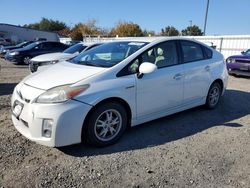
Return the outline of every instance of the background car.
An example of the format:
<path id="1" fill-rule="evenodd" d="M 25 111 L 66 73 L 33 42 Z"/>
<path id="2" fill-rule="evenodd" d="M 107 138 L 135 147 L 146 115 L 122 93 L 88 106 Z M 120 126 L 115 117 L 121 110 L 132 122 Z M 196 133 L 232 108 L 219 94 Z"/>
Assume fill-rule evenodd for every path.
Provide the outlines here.
<path id="1" fill-rule="evenodd" d="M 79 43 L 72 46 L 71 46 L 62 52 L 52 53 L 45 54 L 41 55 L 35 57 L 30 60 L 29 67 L 31 72 L 36 72 L 38 68 L 39 67 L 41 66 L 54 64 L 58 62 L 70 59 L 76 56 L 80 53 L 84 51 L 88 50 L 99 45 L 101 45 L 101 43 L 89 44 Z"/>
<path id="2" fill-rule="evenodd" d="M 19 132 L 31 140 L 47 146 L 58 147 L 78 143 L 83 139 L 90 144 L 98 147 L 105 146 L 115 143 L 123 134 L 127 127 L 138 125 L 155 119 L 201 105 L 206 105 L 207 108 L 211 109 L 216 107 L 227 86 L 228 75 L 223 55 L 212 48 L 196 41 L 182 38 L 165 38 L 127 39 L 123 41 L 110 42 L 83 52 L 71 60 L 61 62 L 49 67 L 45 70 L 28 76 L 15 87 L 12 97 L 12 120 L 15 127 Z"/>
<path id="3" fill-rule="evenodd" d="M 0 48 L 0 57 L 2 57 L 10 50 L 19 49 L 17 48 L 22 48 L 34 42 L 32 41 L 27 41 L 20 43 L 14 46 L 5 46 L 4 48 L 4 46 Z"/>
<path id="4" fill-rule="evenodd" d="M 36 56 L 48 53 L 57 52 L 61 52 L 65 50 L 68 46 L 62 43 L 58 42 L 51 42 L 47 41 L 43 42 L 39 41 L 41 42 L 35 42 L 28 45 L 26 47 L 13 50 L 11 50 L 5 54 L 5 59 L 13 62 L 16 64 L 23 64 L 23 63 L 28 65 L 31 58 L 35 57 Z"/>
<path id="5" fill-rule="evenodd" d="M 227 67 L 229 74 L 238 75 L 246 76 L 250 76 L 250 49 L 247 50 L 242 52 L 241 55 L 236 55 L 228 57 L 226 60 Z"/>
<path id="6" fill-rule="evenodd" d="M 5 39 L 1 37 L 0 38 L 0 46 L 6 46 L 12 44 L 9 42 Z"/>

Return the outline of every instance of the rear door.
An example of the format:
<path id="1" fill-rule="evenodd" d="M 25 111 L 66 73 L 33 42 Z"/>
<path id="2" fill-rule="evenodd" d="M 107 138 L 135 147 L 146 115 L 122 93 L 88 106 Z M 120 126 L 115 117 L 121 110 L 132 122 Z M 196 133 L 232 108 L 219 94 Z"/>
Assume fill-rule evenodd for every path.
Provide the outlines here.
<path id="1" fill-rule="evenodd" d="M 183 100 L 184 104 L 199 102 L 203 100 L 207 96 L 207 92 L 209 88 L 210 80 L 211 59 L 210 58 L 206 56 L 204 48 L 199 44 L 191 41 L 187 41 L 183 40 L 184 41 L 180 41 L 181 50 L 183 55 L 182 58 L 183 58 L 184 78 L 184 98 Z"/>

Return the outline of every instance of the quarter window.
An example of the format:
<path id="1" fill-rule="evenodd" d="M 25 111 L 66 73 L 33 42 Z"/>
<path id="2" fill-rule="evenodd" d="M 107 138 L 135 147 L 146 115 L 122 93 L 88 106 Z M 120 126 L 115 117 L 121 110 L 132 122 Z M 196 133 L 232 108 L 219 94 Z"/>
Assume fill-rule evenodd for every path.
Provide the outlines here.
<path id="1" fill-rule="evenodd" d="M 181 46 L 183 54 L 183 62 L 185 63 L 189 62 L 196 61 L 200 60 L 205 59 L 203 53 L 202 49 L 200 45 L 193 42 L 187 41 L 181 41 Z"/>

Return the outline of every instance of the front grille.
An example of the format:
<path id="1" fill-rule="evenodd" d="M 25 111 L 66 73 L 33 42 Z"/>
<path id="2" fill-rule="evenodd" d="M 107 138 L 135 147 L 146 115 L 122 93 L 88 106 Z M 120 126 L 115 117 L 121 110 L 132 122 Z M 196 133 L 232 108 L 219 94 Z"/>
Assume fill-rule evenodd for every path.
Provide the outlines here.
<path id="1" fill-rule="evenodd" d="M 249 63 L 250 65 L 250 60 L 234 60 L 238 63 L 240 63 L 244 64 Z"/>

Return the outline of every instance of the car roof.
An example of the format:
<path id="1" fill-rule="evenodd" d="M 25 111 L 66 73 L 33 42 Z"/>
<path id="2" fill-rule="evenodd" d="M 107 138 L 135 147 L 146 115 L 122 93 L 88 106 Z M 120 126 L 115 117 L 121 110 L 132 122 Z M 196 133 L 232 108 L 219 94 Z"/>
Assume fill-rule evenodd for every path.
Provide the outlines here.
<path id="1" fill-rule="evenodd" d="M 114 42 L 145 42 L 149 43 L 158 42 L 169 40 L 185 40 L 194 41 L 198 42 L 196 40 L 180 36 L 173 37 L 159 36 L 157 37 L 121 37 L 109 40 L 105 40 L 101 41 L 101 43 Z M 86 44 L 86 42 L 83 44 L 87 45 L 91 45 L 99 42 L 87 42 Z"/>

